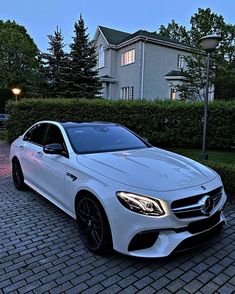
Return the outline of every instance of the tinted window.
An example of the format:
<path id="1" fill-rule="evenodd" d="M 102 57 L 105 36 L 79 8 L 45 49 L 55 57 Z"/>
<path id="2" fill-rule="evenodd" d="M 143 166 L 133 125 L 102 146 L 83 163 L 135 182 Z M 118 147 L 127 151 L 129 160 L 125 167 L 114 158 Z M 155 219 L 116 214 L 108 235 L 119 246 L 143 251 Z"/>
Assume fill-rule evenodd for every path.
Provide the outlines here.
<path id="1" fill-rule="evenodd" d="M 60 130 L 57 126 L 53 125 L 50 125 L 46 134 L 46 139 L 45 137 L 44 145 L 56 143 L 59 143 L 63 145 L 64 144 L 64 140 L 62 134 Z"/>
<path id="2" fill-rule="evenodd" d="M 94 126 L 85 126 L 71 127 L 66 129 L 67 133 L 75 152 L 80 153 L 91 153 L 112 151 L 127 150 L 143 148 L 149 147 L 144 142 L 132 133 L 126 129 L 120 126 L 114 125 L 96 125 Z"/>
<path id="3" fill-rule="evenodd" d="M 29 141 L 36 144 L 43 145 L 44 138 L 46 129 L 48 124 L 44 123 L 42 124 L 38 124 L 32 127 L 25 135 L 23 140 Z"/>

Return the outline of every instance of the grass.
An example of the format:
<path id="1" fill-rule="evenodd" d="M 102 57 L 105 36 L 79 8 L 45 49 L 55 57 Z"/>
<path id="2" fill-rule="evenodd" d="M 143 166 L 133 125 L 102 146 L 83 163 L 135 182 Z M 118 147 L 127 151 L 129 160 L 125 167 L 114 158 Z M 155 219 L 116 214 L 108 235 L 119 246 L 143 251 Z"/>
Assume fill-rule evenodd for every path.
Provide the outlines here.
<path id="1" fill-rule="evenodd" d="M 209 150 L 207 151 L 208 155 L 208 158 L 209 160 L 219 164 L 222 163 L 222 164 L 235 165 L 235 150 L 223 151 Z M 196 149 L 192 149 L 174 148 L 168 148 L 168 150 L 185 156 L 196 160 L 199 160 L 199 155 L 201 151 L 202 150 Z"/>
<path id="2" fill-rule="evenodd" d="M 8 133 L 6 129 L 0 129 L 0 139 L 3 140 L 7 141 L 8 139 Z"/>

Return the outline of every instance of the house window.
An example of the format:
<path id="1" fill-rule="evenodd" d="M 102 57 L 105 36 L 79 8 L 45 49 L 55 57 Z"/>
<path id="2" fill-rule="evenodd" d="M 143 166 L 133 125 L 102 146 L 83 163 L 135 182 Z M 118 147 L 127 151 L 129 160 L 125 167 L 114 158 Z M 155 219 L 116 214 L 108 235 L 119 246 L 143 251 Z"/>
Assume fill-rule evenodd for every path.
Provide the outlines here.
<path id="1" fill-rule="evenodd" d="M 102 43 L 99 47 L 98 52 L 98 64 L 99 68 L 105 67 L 104 66 L 104 51 Z"/>
<path id="2" fill-rule="evenodd" d="M 133 49 L 128 51 L 127 51 L 123 53 L 122 52 L 121 61 L 121 66 L 127 65 L 135 62 L 135 49 Z"/>
<path id="3" fill-rule="evenodd" d="M 180 69 L 183 69 L 184 65 L 184 55 L 178 55 L 177 63 L 177 67 Z"/>
<path id="4" fill-rule="evenodd" d="M 131 87 L 127 86 L 128 87 L 122 87 L 121 90 L 121 98 L 127 100 L 133 100 L 134 96 L 134 88 L 132 85 Z"/>
<path id="5" fill-rule="evenodd" d="M 171 88 L 170 91 L 170 100 L 176 100 L 176 89 L 175 88 Z"/>

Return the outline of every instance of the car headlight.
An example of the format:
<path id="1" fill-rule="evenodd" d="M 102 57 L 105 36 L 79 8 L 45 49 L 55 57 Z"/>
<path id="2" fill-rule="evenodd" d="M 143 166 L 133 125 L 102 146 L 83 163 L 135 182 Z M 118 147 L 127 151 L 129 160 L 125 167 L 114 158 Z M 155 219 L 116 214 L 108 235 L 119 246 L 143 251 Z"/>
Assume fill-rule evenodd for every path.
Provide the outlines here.
<path id="1" fill-rule="evenodd" d="M 165 214 L 164 210 L 163 210 L 159 201 L 148 197 L 135 194 L 126 192 L 118 192 L 116 193 L 117 197 L 123 206 L 124 206 L 128 209 L 134 212 L 147 215 L 156 216 L 160 216 Z"/>

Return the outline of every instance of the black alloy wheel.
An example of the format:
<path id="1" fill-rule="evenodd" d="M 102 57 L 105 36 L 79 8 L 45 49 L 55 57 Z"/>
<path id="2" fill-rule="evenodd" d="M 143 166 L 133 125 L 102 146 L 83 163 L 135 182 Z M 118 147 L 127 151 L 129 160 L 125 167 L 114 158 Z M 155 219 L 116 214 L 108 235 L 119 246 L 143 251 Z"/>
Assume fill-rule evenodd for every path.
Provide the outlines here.
<path id="1" fill-rule="evenodd" d="M 27 187 L 26 186 L 24 182 L 24 178 L 21 166 L 19 161 L 17 160 L 19 159 L 14 158 L 12 162 L 12 175 L 14 184 L 17 190 L 23 190 Z"/>
<path id="2" fill-rule="evenodd" d="M 78 202 L 77 209 L 77 217 L 79 228 L 80 235 L 83 242 L 86 247 L 91 251 L 95 253 L 101 254 L 109 252 L 111 248 L 111 234 L 107 218 L 103 209 L 99 202 L 93 197 L 89 195 L 81 196 Z"/>

